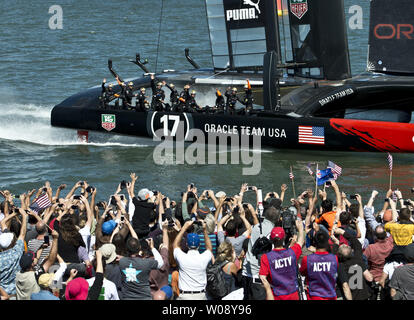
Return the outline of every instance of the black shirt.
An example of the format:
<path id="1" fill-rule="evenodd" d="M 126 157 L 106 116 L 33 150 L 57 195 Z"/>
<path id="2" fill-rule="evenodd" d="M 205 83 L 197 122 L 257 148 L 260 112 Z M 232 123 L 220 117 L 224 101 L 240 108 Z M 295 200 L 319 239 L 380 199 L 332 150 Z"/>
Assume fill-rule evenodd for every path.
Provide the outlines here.
<path id="1" fill-rule="evenodd" d="M 54 230 L 55 230 L 59 233 L 58 244 L 58 253 L 61 257 L 66 263 L 79 263 L 80 261 L 78 254 L 78 249 L 80 246 L 85 247 L 87 247 L 86 246 L 80 233 L 76 233 L 76 239 L 72 242 L 65 241 L 62 236 L 60 230 L 60 222 L 56 220 L 54 222 Z M 73 244 L 77 242 L 77 245 Z"/>
<path id="2" fill-rule="evenodd" d="M 132 223 L 133 229 L 136 231 L 139 238 L 146 237 L 150 231 L 149 227 L 151 212 L 155 209 L 155 205 L 146 201 L 142 201 L 135 197 L 132 200 L 135 207 L 134 216 L 133 214 Z"/>
<path id="3" fill-rule="evenodd" d="M 369 298 L 370 294 L 368 285 L 363 275 L 363 273 L 367 268 L 362 255 L 362 246 L 358 239 L 346 231 L 344 236 L 353 250 L 353 254 L 350 259 L 344 261 L 340 261 L 338 268 L 338 278 L 337 278 L 340 295 L 345 298 L 342 287 L 342 283 L 348 283 L 350 288 L 353 300 L 366 300 Z"/>

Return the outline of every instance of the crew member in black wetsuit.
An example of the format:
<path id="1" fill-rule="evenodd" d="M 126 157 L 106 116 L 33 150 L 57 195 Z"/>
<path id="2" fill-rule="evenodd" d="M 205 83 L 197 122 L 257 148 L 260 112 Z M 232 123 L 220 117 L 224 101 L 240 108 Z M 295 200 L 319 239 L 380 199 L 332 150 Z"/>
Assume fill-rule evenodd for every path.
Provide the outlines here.
<path id="1" fill-rule="evenodd" d="M 166 84 L 165 84 L 170 91 L 171 91 L 170 96 L 170 110 L 167 111 L 173 111 L 173 112 L 177 111 L 177 109 L 179 102 L 179 94 L 175 87 L 175 85 L 171 83 L 170 85 Z"/>
<path id="2" fill-rule="evenodd" d="M 118 97 L 122 100 L 122 109 L 127 110 L 133 108 L 131 105 L 133 95 L 133 83 L 131 82 L 128 83 L 128 87 L 125 83 L 126 82 L 121 82 L 119 78 L 117 76 L 116 79 L 121 88 L 121 91 Z M 117 100 L 116 104 L 116 108 L 117 110 L 119 104 Z"/>
<path id="3" fill-rule="evenodd" d="M 217 88 L 216 93 L 216 99 L 215 103 L 214 112 L 218 114 L 222 114 L 226 111 L 225 110 L 226 105 L 225 100 L 223 96 L 219 90 Z"/>
<path id="4" fill-rule="evenodd" d="M 226 105 L 227 113 L 231 115 L 235 115 L 236 113 L 236 105 L 237 101 L 241 101 L 240 100 L 237 95 L 237 88 L 233 87 L 234 88 L 231 88 L 230 87 L 226 90 L 225 95 L 227 98 Z"/>
<path id="5" fill-rule="evenodd" d="M 194 90 L 192 90 L 188 99 L 186 108 L 186 112 L 194 113 L 195 112 L 203 112 L 203 109 L 197 104 L 196 99 L 196 91 Z"/>
<path id="6" fill-rule="evenodd" d="M 188 84 L 186 84 L 183 89 L 183 90 L 180 94 L 178 101 L 177 111 L 179 112 L 183 112 L 187 109 L 188 103 L 188 102 L 190 99 L 190 85 Z"/>
<path id="7" fill-rule="evenodd" d="M 100 99 L 102 108 L 106 109 L 111 101 L 119 97 L 119 94 L 115 94 L 113 91 L 113 85 L 111 84 L 110 83 L 107 87 L 105 86 L 106 82 L 106 78 L 104 78 L 102 84 L 102 89 Z"/>
<path id="8" fill-rule="evenodd" d="M 137 95 L 136 102 L 136 110 L 134 111 L 139 111 L 144 112 L 148 110 L 148 107 L 147 107 L 149 104 L 147 100 L 146 91 L 146 90 L 143 86 L 143 89 L 142 87 Z"/>
<path id="9" fill-rule="evenodd" d="M 163 82 L 158 82 L 155 86 L 155 77 L 152 73 L 151 78 L 152 97 L 151 108 L 156 111 L 164 111 L 164 107 L 165 93 L 163 89 L 162 91 Z"/>
<path id="10" fill-rule="evenodd" d="M 135 97 L 138 95 L 133 93 L 133 82 L 129 82 L 127 86 L 125 86 L 125 88 L 123 92 L 123 109 L 127 110 L 131 110 L 135 108 L 136 107 L 132 106 L 132 101 L 133 97 Z"/>
<path id="11" fill-rule="evenodd" d="M 244 88 L 245 90 L 245 95 L 241 103 L 244 105 L 245 105 L 245 108 L 238 114 L 245 114 L 249 115 L 253 109 L 253 104 L 254 98 L 253 100 L 253 95 L 250 83 L 248 79 L 247 78 L 247 83 Z"/>

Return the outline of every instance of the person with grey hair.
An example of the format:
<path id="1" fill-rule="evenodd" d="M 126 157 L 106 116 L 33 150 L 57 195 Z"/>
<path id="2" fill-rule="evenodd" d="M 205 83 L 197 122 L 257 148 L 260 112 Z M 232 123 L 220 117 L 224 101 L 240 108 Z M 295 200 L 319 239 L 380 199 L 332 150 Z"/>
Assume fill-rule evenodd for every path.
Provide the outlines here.
<path id="1" fill-rule="evenodd" d="M 52 240 L 47 233 L 48 231 L 46 224 L 42 221 L 38 221 L 35 226 L 37 233 L 37 237 L 33 239 L 28 242 L 28 250 L 36 253 L 40 248 L 44 248 L 43 249 L 37 263 L 34 267 L 34 270 L 37 271 L 40 267 L 44 261 L 49 255 L 51 247 Z"/>
<path id="2" fill-rule="evenodd" d="M 406 264 L 396 268 L 393 274 L 390 284 L 391 291 L 390 294 L 393 300 L 414 300 L 414 244 L 409 244 L 404 249 L 404 255 L 407 261 Z"/>
<path id="3" fill-rule="evenodd" d="M 252 250 L 255 243 L 260 237 L 268 237 L 274 227 L 279 225 L 281 221 L 281 214 L 279 210 L 271 206 L 264 210 L 263 217 L 259 217 L 261 222 L 253 226 L 250 239 L 248 244 L 248 248 L 243 264 L 242 279 L 244 291 L 244 300 L 264 300 L 266 297 L 266 291 L 259 276 L 260 266 L 260 262 L 254 254 Z"/>

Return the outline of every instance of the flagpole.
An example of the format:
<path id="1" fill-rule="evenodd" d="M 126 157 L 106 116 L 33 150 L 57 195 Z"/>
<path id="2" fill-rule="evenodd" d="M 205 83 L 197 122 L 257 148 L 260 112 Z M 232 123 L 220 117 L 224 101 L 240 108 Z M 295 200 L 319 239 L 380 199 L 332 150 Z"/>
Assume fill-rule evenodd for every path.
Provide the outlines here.
<path id="1" fill-rule="evenodd" d="M 389 190 L 393 189 L 392 188 L 392 170 L 390 170 L 389 185 Z"/>
<path id="2" fill-rule="evenodd" d="M 292 181 L 292 185 L 294 197 L 296 199 L 295 189 L 294 182 L 294 178 L 292 170 L 292 166 L 290 166 L 290 171 L 292 176 L 291 181 Z"/>
<path id="3" fill-rule="evenodd" d="M 317 191 L 317 180 L 318 166 L 318 162 L 316 166 L 315 179 L 315 194 L 316 198 L 318 196 Z"/>

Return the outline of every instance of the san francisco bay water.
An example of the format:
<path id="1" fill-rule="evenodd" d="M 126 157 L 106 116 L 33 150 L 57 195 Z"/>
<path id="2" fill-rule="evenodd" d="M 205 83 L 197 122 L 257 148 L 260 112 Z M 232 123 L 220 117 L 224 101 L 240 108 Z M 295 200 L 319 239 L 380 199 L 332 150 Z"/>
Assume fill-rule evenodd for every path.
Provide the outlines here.
<path id="1" fill-rule="evenodd" d="M 113 193 L 119 181 L 129 178 L 129 172 L 136 172 L 139 177 L 137 188 L 143 186 L 160 191 L 176 199 L 186 185 L 193 182 L 201 189 L 210 188 L 216 191 L 223 190 L 231 194 L 237 193 L 243 181 L 261 187 L 266 191 L 279 191 L 282 183 L 288 184 L 288 198 L 293 195 L 288 173 L 291 165 L 295 176 L 296 194 L 315 184 L 305 169 L 307 162 L 318 162 L 320 168 L 325 168 L 329 159 L 343 167 L 343 174 L 337 182 L 347 194 L 359 192 L 366 200 L 373 187 L 383 193 L 388 187 L 388 166 L 385 153 L 326 152 L 266 149 L 261 152 L 261 170 L 258 176 L 242 176 L 242 169 L 246 165 L 156 165 L 153 159 L 154 143 L 149 139 L 99 134 L 91 136 L 92 144 L 84 145 L 77 141 L 76 131 L 50 127 L 50 112 L 52 107 L 69 96 L 89 87 L 99 85 L 104 77 L 113 80 L 107 68 L 107 59 L 111 58 L 118 73 L 125 78 L 138 77 L 143 73 L 129 62 L 138 51 L 143 58 L 149 58 L 149 69 L 187 69 L 191 67 L 184 57 L 184 48 L 190 48 L 192 57 L 203 67 L 212 67 L 211 56 L 204 0 L 164 0 L 159 48 L 158 43 L 161 7 L 161 0 L 121 0 L 112 2 L 69 0 L 18 0 L 0 2 L 0 73 L 2 80 L 0 84 L 0 186 L 18 194 L 42 185 L 48 179 L 54 187 L 62 183 L 70 185 L 83 178 L 99 190 L 100 200 L 104 200 Z M 363 7 L 363 30 L 348 29 L 349 43 L 353 75 L 366 70 L 369 17 L 369 1 L 344 0 L 347 22 L 353 16 L 348 11 L 353 4 Z M 413 184 L 414 157 L 408 154 L 394 154 L 393 186 L 397 186 L 407 197 Z M 52 5 L 60 5 L 63 10 L 63 30 L 51 30 L 48 23 L 51 16 L 48 11 Z"/>

